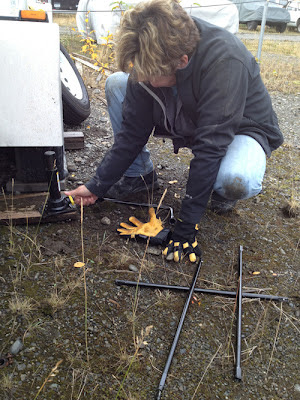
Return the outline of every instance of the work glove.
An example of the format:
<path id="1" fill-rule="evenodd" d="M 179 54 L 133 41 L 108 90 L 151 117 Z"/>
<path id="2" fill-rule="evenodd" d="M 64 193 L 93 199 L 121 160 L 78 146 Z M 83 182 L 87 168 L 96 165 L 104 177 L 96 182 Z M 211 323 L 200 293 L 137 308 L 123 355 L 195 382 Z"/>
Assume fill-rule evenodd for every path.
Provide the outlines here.
<path id="1" fill-rule="evenodd" d="M 201 251 L 198 245 L 196 238 L 196 234 L 198 230 L 198 225 L 196 225 L 178 220 L 175 226 L 174 231 L 171 236 L 169 243 L 163 252 L 163 256 L 167 256 L 173 252 L 173 257 L 175 262 L 180 262 L 185 254 L 189 256 L 189 260 L 192 262 L 196 262 L 196 256 L 201 257 Z"/>
<path id="2" fill-rule="evenodd" d="M 162 245 L 166 243 L 170 234 L 170 230 L 163 227 L 161 219 L 156 217 L 154 209 L 152 206 L 149 210 L 149 214 L 150 218 L 149 222 L 143 223 L 133 216 L 129 217 L 129 221 L 134 225 L 130 225 L 126 223 L 120 223 L 121 228 L 117 229 L 120 235 L 127 237 L 140 239 L 147 240 L 150 238 L 149 243 L 152 245 Z"/>

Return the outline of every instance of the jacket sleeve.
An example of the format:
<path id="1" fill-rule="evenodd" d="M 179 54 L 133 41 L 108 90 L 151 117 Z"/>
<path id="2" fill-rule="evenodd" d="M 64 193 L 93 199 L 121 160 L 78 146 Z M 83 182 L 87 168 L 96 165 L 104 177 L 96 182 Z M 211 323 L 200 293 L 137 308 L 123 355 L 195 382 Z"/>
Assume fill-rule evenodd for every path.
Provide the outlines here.
<path id="1" fill-rule="evenodd" d="M 224 59 L 217 62 L 202 76 L 196 93 L 197 99 L 197 120 L 192 147 L 192 151 L 194 156 L 190 164 L 189 176 L 186 189 L 186 195 L 182 202 L 180 214 L 180 218 L 184 221 L 197 224 L 204 213 L 217 176 L 221 161 L 226 153 L 228 146 L 232 141 L 239 128 L 243 115 L 247 96 L 248 84 L 248 72 L 244 65 L 239 61 L 234 59 Z"/>
<path id="2" fill-rule="evenodd" d="M 153 128 L 153 115 L 152 111 L 153 103 L 151 96 L 136 82 L 129 77 L 128 81 L 126 94 L 123 105 L 123 120 L 121 130 L 115 137 L 115 141 L 112 147 L 106 154 L 97 169 L 95 176 L 85 185 L 91 192 L 99 197 L 103 197 L 109 188 L 122 177 L 123 174 L 135 159 L 147 142 Z"/>

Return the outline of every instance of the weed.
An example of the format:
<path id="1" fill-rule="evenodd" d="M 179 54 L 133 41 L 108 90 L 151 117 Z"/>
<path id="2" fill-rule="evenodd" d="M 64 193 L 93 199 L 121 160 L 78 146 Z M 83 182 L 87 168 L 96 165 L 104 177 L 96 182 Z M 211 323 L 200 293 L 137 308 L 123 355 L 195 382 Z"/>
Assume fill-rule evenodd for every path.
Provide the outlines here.
<path id="1" fill-rule="evenodd" d="M 25 318 L 27 318 L 30 314 L 35 308 L 35 307 L 32 300 L 27 298 L 22 298 L 15 294 L 15 297 L 9 300 L 9 308 L 13 315 L 21 316 Z"/>

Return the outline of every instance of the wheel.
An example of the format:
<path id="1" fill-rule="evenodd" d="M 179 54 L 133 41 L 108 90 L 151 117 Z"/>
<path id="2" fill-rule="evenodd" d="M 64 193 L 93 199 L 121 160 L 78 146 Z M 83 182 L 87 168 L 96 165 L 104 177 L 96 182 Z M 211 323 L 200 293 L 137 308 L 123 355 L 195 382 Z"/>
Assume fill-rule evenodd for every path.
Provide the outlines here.
<path id="1" fill-rule="evenodd" d="M 75 65 L 64 46 L 60 43 L 60 71 L 62 92 L 63 112 L 63 118 L 65 124 L 72 125 L 78 125 L 90 115 L 90 103 L 86 87 Z"/>
<path id="2" fill-rule="evenodd" d="M 256 30 L 257 26 L 258 26 L 258 22 L 256 21 L 248 21 L 247 24 L 247 29 L 250 30 L 254 30 L 252 31 Z"/>
<path id="3" fill-rule="evenodd" d="M 282 23 L 277 25 L 276 26 L 276 31 L 280 33 L 282 33 L 286 30 L 287 26 L 287 25 L 286 23 Z"/>

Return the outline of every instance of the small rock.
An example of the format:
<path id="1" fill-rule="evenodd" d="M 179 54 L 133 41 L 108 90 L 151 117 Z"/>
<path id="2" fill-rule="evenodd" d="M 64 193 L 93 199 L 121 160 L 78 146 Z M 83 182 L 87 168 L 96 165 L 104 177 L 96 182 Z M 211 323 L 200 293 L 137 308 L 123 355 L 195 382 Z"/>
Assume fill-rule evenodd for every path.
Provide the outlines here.
<path id="1" fill-rule="evenodd" d="M 74 164 L 70 164 L 72 163 L 68 164 L 67 168 L 69 172 L 75 172 L 76 170 L 76 165 Z"/>
<path id="2" fill-rule="evenodd" d="M 296 317 L 300 317 L 300 310 L 296 310 L 295 313 L 295 315 Z"/>
<path id="3" fill-rule="evenodd" d="M 17 368 L 19 372 L 20 371 L 24 371 L 22 370 L 26 369 L 26 364 L 22 363 L 24 364 L 18 364 Z"/>
<path id="4" fill-rule="evenodd" d="M 156 247 L 148 247 L 147 249 L 147 253 L 152 255 L 156 255 L 158 256 L 162 254 L 162 253 L 161 249 L 160 249 Z"/>
<path id="5" fill-rule="evenodd" d="M 295 384 L 294 389 L 296 392 L 300 392 L 300 384 Z"/>
<path id="6" fill-rule="evenodd" d="M 50 385 L 50 388 L 53 389 L 58 389 L 59 385 L 55 383 L 54 383 Z"/>
<path id="7" fill-rule="evenodd" d="M 14 355 L 18 354 L 23 348 L 23 343 L 21 339 L 19 337 L 13 344 L 10 349 L 10 353 Z"/>
<path id="8" fill-rule="evenodd" d="M 21 374 L 20 377 L 22 382 L 24 382 L 26 380 L 27 376 L 26 374 Z"/>
<path id="9" fill-rule="evenodd" d="M 130 268 L 128 269 L 134 272 L 138 272 L 138 268 L 134 265 L 132 264 L 130 264 L 128 268 Z"/>
<path id="10" fill-rule="evenodd" d="M 170 253 L 170 254 L 166 256 L 166 260 L 169 261 L 174 259 L 174 253 Z"/>
<path id="11" fill-rule="evenodd" d="M 101 93 L 100 89 L 97 88 L 93 90 L 93 94 L 100 94 Z"/>
<path id="12" fill-rule="evenodd" d="M 101 223 L 104 225 L 110 225 L 111 223 L 110 219 L 108 217 L 104 217 L 101 219 Z"/>

